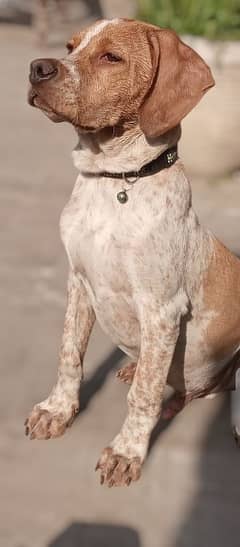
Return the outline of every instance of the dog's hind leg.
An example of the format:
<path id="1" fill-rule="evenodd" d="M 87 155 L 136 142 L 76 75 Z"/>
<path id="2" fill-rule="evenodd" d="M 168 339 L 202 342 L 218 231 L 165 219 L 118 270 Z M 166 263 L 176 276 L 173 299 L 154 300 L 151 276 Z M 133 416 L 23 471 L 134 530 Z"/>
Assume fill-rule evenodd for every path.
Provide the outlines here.
<path id="1" fill-rule="evenodd" d="M 25 423 L 26 429 L 26 433 L 32 439 L 46 439 L 60 436 L 73 421 L 79 409 L 79 391 L 80 385 L 83 375 L 83 370 L 82 365 L 89 338 L 95 319 L 95 315 L 90 303 L 85 289 L 80 281 L 71 273 L 69 277 L 68 288 L 68 300 L 65 318 L 57 382 L 48 398 L 39 404 L 35 405 L 31 413 Z"/>

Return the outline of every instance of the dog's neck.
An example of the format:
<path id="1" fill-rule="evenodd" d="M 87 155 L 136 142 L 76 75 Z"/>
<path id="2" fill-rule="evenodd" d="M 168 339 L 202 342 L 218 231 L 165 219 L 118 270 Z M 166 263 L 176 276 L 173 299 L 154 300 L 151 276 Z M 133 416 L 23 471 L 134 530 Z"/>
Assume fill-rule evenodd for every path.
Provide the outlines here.
<path id="1" fill-rule="evenodd" d="M 110 128 L 94 133 L 79 134 L 79 141 L 77 146 L 73 152 L 73 158 L 74 164 L 79 171 L 87 171 L 91 173 L 96 173 L 104 171 L 115 172 L 128 172 L 132 170 L 137 171 L 177 143 L 181 135 L 181 130 L 180 125 L 156 139 L 148 140 L 138 126 L 122 133 L 116 129 Z"/>

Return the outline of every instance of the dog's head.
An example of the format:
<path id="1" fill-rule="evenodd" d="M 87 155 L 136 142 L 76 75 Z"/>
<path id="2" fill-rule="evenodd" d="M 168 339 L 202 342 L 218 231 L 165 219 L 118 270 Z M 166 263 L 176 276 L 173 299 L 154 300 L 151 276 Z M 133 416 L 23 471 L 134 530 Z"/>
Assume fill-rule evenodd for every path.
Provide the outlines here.
<path id="1" fill-rule="evenodd" d="M 29 100 L 30 104 L 39 108 L 55 122 L 68 121 L 75 125 L 81 131 L 97 131 L 104 128 L 117 126 L 130 127 L 138 123 L 147 137 L 157 137 L 176 126 L 188 114 L 214 82 L 210 69 L 198 54 L 182 42 L 172 30 L 162 29 L 141 22 L 121 19 L 114 19 L 109 21 L 105 20 L 96 23 L 86 30 L 74 36 L 67 44 L 68 54 L 64 59 L 38 59 L 31 62 Z"/>

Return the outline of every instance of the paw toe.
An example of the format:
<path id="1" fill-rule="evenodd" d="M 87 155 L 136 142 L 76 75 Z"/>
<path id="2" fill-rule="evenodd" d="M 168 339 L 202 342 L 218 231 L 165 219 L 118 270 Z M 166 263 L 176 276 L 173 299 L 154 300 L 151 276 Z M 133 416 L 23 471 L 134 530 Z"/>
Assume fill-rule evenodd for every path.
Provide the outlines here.
<path id="1" fill-rule="evenodd" d="M 141 463 L 140 458 L 136 457 L 131 459 L 117 454 L 114 454 L 113 449 L 108 447 L 108 448 L 104 450 L 95 470 L 100 469 L 100 484 L 106 484 L 108 487 L 130 485 L 131 482 L 138 480 L 141 474 Z"/>
<path id="2" fill-rule="evenodd" d="M 31 414 L 25 423 L 25 433 L 31 440 L 36 439 L 40 440 L 58 437 L 63 434 L 67 426 L 66 420 L 64 418 L 63 414 L 54 415 L 49 411 L 36 406 Z"/>
<path id="3" fill-rule="evenodd" d="M 118 371 L 116 375 L 120 380 L 127 384 L 132 384 L 134 376 L 136 369 L 136 365 L 135 363 L 131 363 L 127 365 L 118 370 Z"/>

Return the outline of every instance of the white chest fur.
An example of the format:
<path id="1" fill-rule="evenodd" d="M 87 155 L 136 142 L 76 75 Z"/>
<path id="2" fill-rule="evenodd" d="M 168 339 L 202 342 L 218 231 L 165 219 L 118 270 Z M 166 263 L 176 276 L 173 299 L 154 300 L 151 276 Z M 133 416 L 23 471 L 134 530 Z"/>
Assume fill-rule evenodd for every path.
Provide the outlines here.
<path id="1" fill-rule="evenodd" d="M 139 339 L 138 312 L 139 302 L 147 304 L 149 297 L 159 302 L 171 293 L 176 291 L 184 262 L 183 257 L 186 219 L 189 206 L 189 188 L 184 176 L 179 190 L 179 171 L 176 167 L 168 183 L 169 171 L 147 179 L 140 180 L 130 189 L 128 202 L 122 205 L 117 199 L 117 194 L 123 187 L 122 181 L 103 179 L 84 179 L 81 174 L 77 180 L 73 193 L 62 214 L 60 226 L 62 238 L 68 255 L 71 267 L 84 283 L 96 314 L 103 327 L 118 345 L 126 347 L 137 346 Z M 180 193 L 179 201 L 176 197 Z"/>
<path id="2" fill-rule="evenodd" d="M 176 195 L 176 180 L 169 184 L 159 175 L 138 181 L 129 191 L 127 203 L 121 204 L 117 199 L 117 194 L 124 186 L 122 181 L 105 179 L 84 179 L 80 174 L 78 178 L 71 197 L 61 216 L 61 235 L 72 267 L 76 272 L 87 273 L 90 279 L 97 272 L 103 271 L 109 283 L 111 277 L 115 274 L 116 268 L 124 264 L 128 270 L 137 258 L 145 257 L 146 262 L 142 265 L 146 267 L 148 262 L 153 266 L 154 260 L 160 256 L 162 260 L 167 261 L 166 248 L 173 243 L 170 238 L 174 231 L 174 240 L 179 230 L 179 220 L 183 216 L 181 211 L 189 207 L 189 192 L 185 185 L 177 192 L 181 194 L 181 208 Z M 186 195 L 183 200 L 184 191 Z"/>

